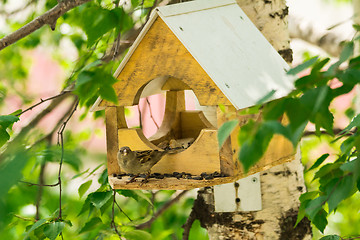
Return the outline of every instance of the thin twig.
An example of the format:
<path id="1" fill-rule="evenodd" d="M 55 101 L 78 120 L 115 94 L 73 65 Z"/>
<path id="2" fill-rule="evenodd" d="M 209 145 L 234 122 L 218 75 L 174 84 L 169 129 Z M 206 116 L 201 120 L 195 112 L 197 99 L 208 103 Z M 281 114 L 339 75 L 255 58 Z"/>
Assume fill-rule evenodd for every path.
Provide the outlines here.
<path id="1" fill-rule="evenodd" d="M 62 146 L 61 147 L 61 156 L 59 164 L 58 178 L 59 188 L 59 215 L 58 219 L 61 220 L 62 220 L 62 185 L 61 174 L 64 157 L 64 147 L 63 134 L 67 124 L 73 115 L 77 108 L 79 101 L 80 100 L 77 100 L 72 111 L 67 118 L 60 127 L 60 128 L 57 134 L 58 134 L 58 145 Z"/>
<path id="2" fill-rule="evenodd" d="M 29 148 L 31 148 L 35 146 L 45 140 L 50 138 L 51 139 L 54 134 L 59 128 L 61 125 L 69 115 L 72 111 L 75 105 L 77 100 L 73 100 L 75 101 L 70 105 L 68 109 L 65 113 L 58 121 L 53 128 L 49 133 L 38 140 Z"/>
<path id="3" fill-rule="evenodd" d="M 50 26 L 53 31 L 55 28 L 56 22 L 58 18 L 70 10 L 92 0 L 63 0 L 54 7 L 42 15 L 36 18 L 19 29 L 8 35 L 0 39 L 0 50 L 1 50 L 10 45 L 16 42 L 21 39 L 37 30 L 46 24 Z"/>
<path id="4" fill-rule="evenodd" d="M 120 211 L 130 220 L 128 221 L 133 221 L 122 209 L 116 201 L 115 202 L 115 203 Z"/>
<path id="5" fill-rule="evenodd" d="M 175 197 L 169 201 L 167 202 L 156 212 L 155 213 L 151 219 L 146 222 L 143 223 L 135 227 L 138 229 L 142 229 L 150 227 L 153 222 L 164 212 L 170 207 L 181 199 L 188 191 L 189 190 L 185 190 L 183 191 Z"/>
<path id="6" fill-rule="evenodd" d="M 115 216 L 115 212 L 116 196 L 116 192 L 117 191 L 113 190 L 113 199 L 112 210 L 111 221 L 110 225 L 112 229 L 113 228 L 115 232 L 118 236 L 120 240 L 122 239 L 121 236 L 121 235 L 118 230 L 116 226 L 115 219 L 114 221 Z"/>
<path id="7" fill-rule="evenodd" d="M 23 181 L 18 181 L 25 184 L 26 184 L 30 186 L 38 186 L 53 187 L 57 186 L 61 183 L 58 182 L 54 184 L 40 184 L 34 183 Z"/>
<path id="8" fill-rule="evenodd" d="M 157 128 L 158 130 L 159 128 L 159 126 L 156 122 L 152 113 L 151 106 L 150 102 L 149 101 L 148 97 L 145 98 L 149 108 L 150 116 Z"/>
<path id="9" fill-rule="evenodd" d="M 345 238 L 339 237 L 343 240 L 349 240 L 360 239 L 360 235 L 359 237 Z"/>
<path id="10" fill-rule="evenodd" d="M 15 115 L 16 116 L 18 117 L 24 113 L 31 110 L 41 104 L 53 99 L 57 98 L 66 94 L 70 92 L 66 92 L 64 91 L 59 94 L 45 99 L 40 99 L 40 101 L 39 102 L 35 104 Z"/>

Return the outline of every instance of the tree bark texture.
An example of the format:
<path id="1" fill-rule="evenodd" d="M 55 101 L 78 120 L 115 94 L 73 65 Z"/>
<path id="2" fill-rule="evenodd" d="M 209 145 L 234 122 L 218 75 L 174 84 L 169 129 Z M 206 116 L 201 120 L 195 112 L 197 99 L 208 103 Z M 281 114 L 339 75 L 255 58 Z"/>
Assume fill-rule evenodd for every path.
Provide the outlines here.
<path id="1" fill-rule="evenodd" d="M 303 175 L 303 167 L 300 160 L 299 151 L 294 161 L 274 167 L 261 173 L 262 211 L 227 213 L 220 213 L 214 212 L 214 199 L 213 188 L 206 188 L 198 192 L 198 197 L 195 202 L 193 210 L 192 217 L 200 220 L 202 227 L 207 228 L 210 240 L 216 240 L 239 239 L 246 240 L 250 239 L 271 240 L 281 239 L 292 240 L 311 239 L 311 229 L 309 221 L 306 218 L 294 229 L 299 206 L 299 197 L 305 190 Z M 237 0 L 239 5 L 267 39 L 288 63 L 292 61 L 292 51 L 290 48 L 290 41 L 287 22 L 288 9 L 284 0 Z"/>

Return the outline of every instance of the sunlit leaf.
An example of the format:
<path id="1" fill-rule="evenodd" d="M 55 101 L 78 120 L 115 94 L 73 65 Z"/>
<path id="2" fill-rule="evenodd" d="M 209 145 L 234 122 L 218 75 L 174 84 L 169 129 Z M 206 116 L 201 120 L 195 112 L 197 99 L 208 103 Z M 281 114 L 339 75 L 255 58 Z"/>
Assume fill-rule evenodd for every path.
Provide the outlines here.
<path id="1" fill-rule="evenodd" d="M 65 223 L 63 222 L 52 222 L 54 223 L 47 224 L 44 229 L 44 234 L 51 240 L 55 240 L 57 236 L 61 233 L 65 225 Z"/>
<path id="2" fill-rule="evenodd" d="M 81 185 L 78 190 L 78 193 L 80 197 L 81 198 L 87 190 L 88 190 L 92 183 L 92 180 L 90 180 L 86 182 Z"/>
<path id="3" fill-rule="evenodd" d="M 321 240 L 341 240 L 341 237 L 337 235 L 327 235 L 329 236 L 325 236 L 321 238 L 319 239 Z"/>
<path id="4" fill-rule="evenodd" d="M 111 190 L 106 192 L 95 192 L 91 194 L 90 199 L 90 200 L 94 206 L 98 209 L 99 209 L 111 198 L 112 194 Z"/>
<path id="5" fill-rule="evenodd" d="M 84 227 L 81 228 L 79 232 L 79 234 L 89 231 L 95 230 L 93 229 L 100 224 L 102 224 L 102 220 L 98 217 L 93 217 L 95 218 L 91 218 L 88 222 L 85 223 Z"/>
<path id="6" fill-rule="evenodd" d="M 39 220 L 32 225 L 30 229 L 26 232 L 26 234 L 24 238 L 24 240 L 27 239 L 27 238 L 31 232 L 32 232 L 36 229 L 42 226 L 47 220 L 48 219 L 41 219 Z"/>
<path id="7" fill-rule="evenodd" d="M 306 171 L 308 171 L 312 170 L 320 166 L 326 159 L 329 155 L 330 154 L 323 154 L 322 156 L 318 158 L 314 164 Z"/>
<path id="8" fill-rule="evenodd" d="M 153 239 L 150 233 L 147 232 L 142 230 L 131 230 L 133 231 L 125 232 L 124 234 L 125 238 L 129 240 L 151 240 Z"/>

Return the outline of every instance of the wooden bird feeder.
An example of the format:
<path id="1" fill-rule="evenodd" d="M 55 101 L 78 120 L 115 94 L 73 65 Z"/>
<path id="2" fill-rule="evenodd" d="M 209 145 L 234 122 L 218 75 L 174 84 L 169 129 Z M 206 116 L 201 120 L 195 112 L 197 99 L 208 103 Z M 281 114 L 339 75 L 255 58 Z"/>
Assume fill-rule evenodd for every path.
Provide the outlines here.
<path id="1" fill-rule="evenodd" d="M 258 30 L 244 13 L 234 0 L 200 0 L 157 8 L 121 63 L 115 74 L 119 81 L 114 85 L 118 98 L 118 106 L 105 100 L 98 99 L 92 110 L 105 109 L 106 120 L 107 149 L 109 182 L 114 189 L 189 189 L 232 182 L 245 176 L 237 159 L 237 130 L 232 135 L 219 150 L 217 136 L 218 128 L 226 121 L 235 118 L 237 114 L 224 114 L 218 106 L 225 106 L 231 113 L 252 106 L 271 91 L 276 90 L 273 99 L 285 96 L 291 89 L 293 85 L 286 72 L 289 67 L 277 52 Z M 195 176 L 217 172 L 218 177 L 201 180 L 171 177 L 160 179 L 150 178 L 148 183 L 141 185 L 139 181 L 127 184 L 128 177 L 118 179 L 116 175 L 122 172 L 117 163 L 117 151 L 124 146 L 128 146 L 133 150 L 145 150 L 156 149 L 161 150 L 158 146 L 161 142 L 174 140 L 181 143 L 186 139 L 193 139 L 191 146 L 175 154 L 168 154 L 152 168 L 152 173 L 168 174 L 185 172 Z M 166 104 L 163 122 L 157 133 L 150 138 L 146 138 L 141 129 L 128 128 L 123 107 L 137 105 L 141 97 L 145 97 L 166 90 Z M 275 136 L 262 160 L 250 170 L 250 174 L 261 171 L 293 159 L 294 151 L 291 143 L 281 136 Z M 207 112 L 185 110 L 184 90 L 192 90 L 196 96 L 200 105 L 207 107 Z M 240 126 L 244 124 L 251 116 L 242 116 Z"/>

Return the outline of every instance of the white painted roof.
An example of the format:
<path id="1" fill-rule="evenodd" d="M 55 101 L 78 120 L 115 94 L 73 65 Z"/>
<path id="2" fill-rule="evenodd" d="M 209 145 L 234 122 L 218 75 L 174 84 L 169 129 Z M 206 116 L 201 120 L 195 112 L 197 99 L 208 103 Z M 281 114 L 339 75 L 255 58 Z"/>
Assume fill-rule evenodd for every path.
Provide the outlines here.
<path id="1" fill-rule="evenodd" d="M 160 16 L 167 25 L 211 78 L 237 109 L 241 109 L 255 105 L 259 100 L 274 90 L 276 91 L 272 99 L 280 98 L 288 94 L 293 89 L 293 78 L 285 73 L 289 66 L 254 25 L 234 0 L 196 0 L 157 8 L 122 62 L 114 76 L 118 76 L 124 66 L 156 18 Z"/>
<path id="2" fill-rule="evenodd" d="M 292 90 L 293 86 L 292 78 L 286 74 L 286 70 L 290 69 L 288 65 L 254 25 L 234 0 L 197 0 L 189 2 L 161 7 L 157 8 L 159 15 L 197 61 L 237 109 L 245 108 L 254 105 L 262 98 L 273 90 L 277 90 L 272 99 L 283 97 Z"/>

